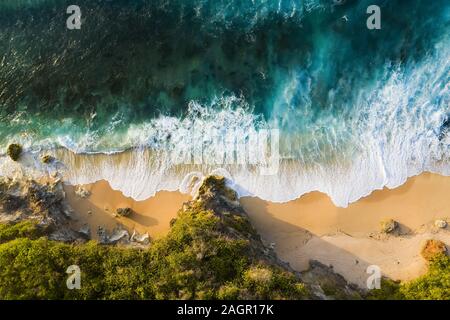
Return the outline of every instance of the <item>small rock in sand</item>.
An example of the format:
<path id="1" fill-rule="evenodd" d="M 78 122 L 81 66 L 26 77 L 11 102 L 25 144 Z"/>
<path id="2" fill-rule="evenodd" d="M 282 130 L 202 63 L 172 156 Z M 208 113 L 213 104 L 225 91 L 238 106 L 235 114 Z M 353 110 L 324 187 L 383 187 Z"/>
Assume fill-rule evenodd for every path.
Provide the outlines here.
<path id="1" fill-rule="evenodd" d="M 437 220 L 436 220 L 434 224 L 435 224 L 436 227 L 441 228 L 443 229 L 447 227 L 447 222 L 444 220 L 439 220 L 441 219 Z"/>
<path id="2" fill-rule="evenodd" d="M 380 226 L 381 232 L 386 233 L 391 233 L 398 228 L 398 223 L 392 219 L 388 219 L 380 222 Z"/>
<path id="3" fill-rule="evenodd" d="M 86 198 L 90 196 L 90 192 L 88 190 L 81 186 L 77 186 L 75 190 L 75 194 L 80 197 L 82 198 Z"/>
<path id="4" fill-rule="evenodd" d="M 116 212 L 117 214 L 118 215 L 123 217 L 127 217 L 131 215 L 133 213 L 132 209 L 127 207 L 128 208 L 117 208 Z"/>

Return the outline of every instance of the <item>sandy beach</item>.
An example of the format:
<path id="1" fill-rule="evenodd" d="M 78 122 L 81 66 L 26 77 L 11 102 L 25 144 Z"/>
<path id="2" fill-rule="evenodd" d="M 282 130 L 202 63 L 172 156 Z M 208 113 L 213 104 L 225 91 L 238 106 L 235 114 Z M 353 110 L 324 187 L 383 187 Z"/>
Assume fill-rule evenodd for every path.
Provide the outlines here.
<path id="1" fill-rule="evenodd" d="M 409 280 L 417 277 L 426 272 L 426 262 L 420 255 L 420 250 L 424 241 L 431 238 L 441 240 L 450 245 L 450 228 L 440 229 L 433 224 L 438 219 L 450 221 L 450 198 L 447 193 L 450 188 L 450 177 L 427 173 L 409 179 L 404 185 L 394 189 L 379 190 L 345 208 L 336 207 L 326 195 L 316 192 L 305 195 L 296 200 L 285 203 L 273 203 L 250 197 L 242 198 L 241 202 L 248 213 L 253 224 L 266 242 L 273 245 L 280 258 L 290 263 L 293 268 L 301 271 L 307 269 L 309 260 L 314 259 L 328 265 L 332 265 L 335 271 L 341 274 L 349 281 L 364 287 L 368 276 L 366 270 L 369 265 L 378 265 L 384 275 L 396 280 Z M 177 211 L 190 196 L 175 192 L 160 191 L 153 197 L 144 201 L 135 201 L 122 195 L 120 191 L 113 190 L 105 180 L 83 186 L 91 195 L 83 199 L 76 195 L 74 186 L 65 186 L 68 200 L 77 213 L 77 222 L 80 227 L 87 222 L 93 231 L 100 225 L 110 230 L 119 224 L 131 231 L 135 230 L 141 233 L 148 232 L 151 238 L 156 238 L 167 233 L 172 218 L 176 217 Z M 380 232 L 380 220 L 391 218 L 399 223 L 397 234 L 387 235 Z M 134 212 L 129 218 L 115 217 L 116 209 L 130 207 Z"/>
<path id="2" fill-rule="evenodd" d="M 448 194 L 450 187 L 450 178 L 428 173 L 410 178 L 405 184 L 395 189 L 379 190 L 345 208 L 337 208 L 326 195 L 316 192 L 305 195 L 297 200 L 282 204 L 270 203 L 254 198 L 245 198 L 241 200 L 253 223 L 266 241 L 273 243 L 279 256 L 297 270 L 305 270 L 311 258 L 333 266 L 336 272 L 340 273 L 350 281 L 364 287 L 367 277 L 366 270 L 369 265 L 378 265 L 384 275 L 396 280 L 409 280 L 417 277 L 426 272 L 426 262 L 420 255 L 420 250 L 424 241 L 432 238 L 444 241 L 448 246 L 450 242 L 450 229 L 439 229 L 434 224 L 436 219 L 450 220 L 450 198 Z M 400 223 L 398 235 L 387 235 L 380 233 L 380 221 L 390 218 Z"/>
<path id="3" fill-rule="evenodd" d="M 164 191 L 158 192 L 155 196 L 143 201 L 136 201 L 131 198 L 125 196 L 119 191 L 113 190 L 106 181 L 102 180 L 93 184 L 85 185 L 82 187 L 91 194 L 87 197 L 83 198 L 76 195 L 74 186 L 65 185 L 66 196 L 73 209 L 76 220 L 76 227 L 80 228 L 86 223 L 90 226 L 91 234 L 94 239 L 98 239 L 96 231 L 99 226 L 104 227 L 109 233 L 117 226 L 123 226 L 131 232 L 135 229 L 139 234 L 148 233 L 152 239 L 156 238 L 167 233 L 170 226 L 170 220 L 176 216 L 178 211 L 184 202 L 190 199 L 190 195 L 184 195 L 178 192 L 170 192 Z M 130 217 L 120 217 L 116 215 L 117 208 L 130 208 L 134 211 Z"/>

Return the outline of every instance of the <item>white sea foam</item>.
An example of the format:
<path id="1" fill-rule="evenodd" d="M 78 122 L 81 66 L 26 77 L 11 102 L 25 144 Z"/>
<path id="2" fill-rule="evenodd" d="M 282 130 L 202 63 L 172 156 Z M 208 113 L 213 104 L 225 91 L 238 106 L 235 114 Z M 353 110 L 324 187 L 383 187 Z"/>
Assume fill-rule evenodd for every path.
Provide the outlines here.
<path id="1" fill-rule="evenodd" d="M 276 175 L 260 175 L 257 166 L 239 163 L 215 164 L 208 163 L 204 164 L 177 158 L 186 154 L 174 152 L 179 146 L 191 143 L 193 138 L 209 141 L 203 134 L 191 136 L 194 128 L 205 134 L 213 129 L 224 134 L 231 129 L 246 133 L 271 128 L 273 123 L 267 122 L 251 113 L 243 100 L 235 97 L 217 99 L 214 106 L 207 107 L 191 102 L 188 116 L 182 119 L 163 116 L 147 123 L 130 127 L 126 136 L 129 144 L 136 147 L 129 151 L 104 155 L 79 154 L 63 149 L 52 150 L 60 161 L 50 166 L 40 164 L 38 152 L 28 152 L 18 165 L 4 156 L 0 157 L 0 172 L 4 175 L 24 174 L 37 175 L 59 171 L 71 184 L 87 184 L 103 179 L 108 181 L 112 187 L 137 200 L 142 200 L 152 196 L 159 190 L 180 190 L 186 193 L 195 193 L 202 178 L 209 174 L 219 174 L 227 177 L 229 182 L 238 192 L 240 196 L 257 196 L 263 199 L 278 202 L 290 201 L 313 190 L 327 193 L 336 205 L 344 207 L 377 189 L 385 187 L 394 188 L 404 183 L 409 177 L 428 171 L 450 176 L 450 135 L 442 125 L 450 117 L 450 55 L 445 45 L 437 49 L 438 54 L 409 69 L 386 66 L 384 82 L 374 84 L 372 90 L 362 93 L 356 103 L 355 116 L 344 123 L 331 123 L 324 135 L 328 141 L 318 141 L 314 135 L 308 138 L 315 143 L 305 151 L 297 150 L 297 158 L 282 158 Z M 343 140 L 338 137 L 343 125 L 351 135 Z M 315 158 L 304 152 L 316 152 L 318 161 L 310 161 Z M 290 151 L 282 142 L 281 147 L 282 154 Z M 205 144 L 206 151 L 211 152 L 213 146 Z M 344 145 L 336 146 L 344 141 Z"/>

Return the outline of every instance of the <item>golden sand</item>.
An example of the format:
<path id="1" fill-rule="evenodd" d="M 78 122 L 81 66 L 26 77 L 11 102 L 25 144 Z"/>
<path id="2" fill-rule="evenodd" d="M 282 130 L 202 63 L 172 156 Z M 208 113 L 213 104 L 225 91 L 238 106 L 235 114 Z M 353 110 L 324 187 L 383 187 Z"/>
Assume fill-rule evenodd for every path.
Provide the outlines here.
<path id="1" fill-rule="evenodd" d="M 426 271 L 426 262 L 420 255 L 421 244 L 430 238 L 439 239 L 450 245 L 450 228 L 440 229 L 434 225 L 436 219 L 450 220 L 450 177 L 427 173 L 409 179 L 404 185 L 394 189 L 379 190 L 345 208 L 336 207 L 326 195 L 315 191 L 296 200 L 285 203 L 273 203 L 250 197 L 242 198 L 241 202 L 248 213 L 253 224 L 266 242 L 273 245 L 280 258 L 290 263 L 292 267 L 300 271 L 305 270 L 311 258 L 331 266 L 350 281 L 364 287 L 368 276 L 366 270 L 369 265 L 376 265 L 380 267 L 383 274 L 394 279 L 407 280 L 417 277 Z M 97 226 L 102 226 L 111 230 L 120 223 L 131 231 L 134 229 L 140 233 L 148 232 L 153 239 L 168 233 L 171 218 L 175 217 L 184 202 L 189 200 L 190 196 L 175 192 L 159 192 L 153 197 L 144 201 L 135 201 L 112 189 L 105 180 L 85 186 L 92 194 L 84 199 L 75 195 L 74 187 L 66 186 L 67 197 L 78 214 L 78 224 L 89 223 L 94 237 Z M 399 223 L 400 228 L 397 235 L 380 234 L 380 220 L 392 218 Z M 135 212 L 128 218 L 114 216 L 116 208 L 129 207 Z"/>
<path id="2" fill-rule="evenodd" d="M 73 209 L 74 209 L 77 221 L 77 227 L 81 227 L 85 222 L 89 224 L 93 238 L 98 239 L 96 231 L 99 226 L 106 228 L 110 233 L 117 225 L 122 225 L 131 232 L 135 230 L 139 233 L 149 233 L 150 237 L 154 239 L 162 235 L 166 234 L 170 226 L 170 220 L 176 216 L 183 203 L 189 200 L 190 196 L 182 194 L 178 192 L 171 192 L 163 191 L 159 192 L 153 197 L 144 201 L 136 201 L 131 198 L 125 196 L 119 191 L 113 190 L 106 181 L 103 180 L 95 183 L 83 186 L 86 190 L 90 192 L 90 196 L 83 198 L 76 195 L 74 186 L 65 186 L 66 196 Z M 119 208 L 131 208 L 134 212 L 128 217 L 118 217 L 115 211 Z"/>

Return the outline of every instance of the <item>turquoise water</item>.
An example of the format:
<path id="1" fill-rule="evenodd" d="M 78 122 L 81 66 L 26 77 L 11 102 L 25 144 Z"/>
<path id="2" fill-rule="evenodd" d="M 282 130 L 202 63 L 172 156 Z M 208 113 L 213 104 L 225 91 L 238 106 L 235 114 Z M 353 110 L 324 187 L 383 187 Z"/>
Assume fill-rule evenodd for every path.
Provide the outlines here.
<path id="1" fill-rule="evenodd" d="M 447 133 L 450 121 L 449 95 L 450 61 L 450 3 L 446 0 L 425 1 L 349 0 L 337 6 L 332 0 L 253 0 L 203 0 L 69 1 L 57 0 L 23 1 L 11 0 L 0 3 L 0 146 L 4 149 L 9 142 L 20 142 L 29 150 L 53 149 L 62 146 L 78 153 L 93 152 L 110 153 L 143 146 L 158 150 L 175 147 L 184 142 L 182 138 L 192 128 L 206 132 L 212 127 L 221 130 L 240 128 L 246 131 L 273 128 L 280 130 L 280 151 L 282 159 L 291 159 L 301 168 L 313 168 L 316 178 L 326 180 L 328 172 L 338 172 L 337 168 L 350 167 L 367 173 L 366 189 L 397 184 L 407 176 L 427 169 L 448 173 L 449 140 Z M 81 9 L 83 18 L 81 30 L 66 30 L 66 7 L 75 2 Z M 367 7 L 373 3 L 381 7 L 382 30 L 366 29 Z M 295 186 L 303 180 L 289 182 L 291 195 L 301 193 Z M 337 187 L 326 187 L 330 193 Z M 257 187 L 246 186 L 247 191 Z"/>

